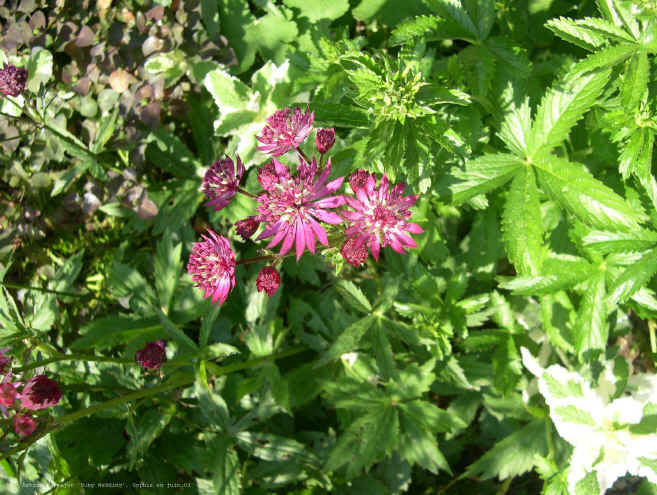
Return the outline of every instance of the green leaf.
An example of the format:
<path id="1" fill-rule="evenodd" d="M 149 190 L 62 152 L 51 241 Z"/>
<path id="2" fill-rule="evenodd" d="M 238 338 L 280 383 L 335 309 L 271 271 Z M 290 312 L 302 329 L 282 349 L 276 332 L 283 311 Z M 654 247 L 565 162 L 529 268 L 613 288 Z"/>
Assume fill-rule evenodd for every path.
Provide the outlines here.
<path id="1" fill-rule="evenodd" d="M 452 196 L 452 201 L 456 203 L 460 203 L 478 195 L 488 192 L 502 185 L 510 180 L 524 165 L 522 161 L 513 155 L 500 153 L 502 154 L 487 154 L 468 162 L 464 171 L 459 170 L 454 172 L 454 176 L 461 181 L 449 187 Z"/>
<path id="2" fill-rule="evenodd" d="M 114 297 L 121 298 L 129 298 L 129 302 L 132 308 L 142 312 L 150 312 L 155 305 L 156 298 L 155 293 L 152 288 L 143 276 L 134 268 L 119 262 L 114 262 L 110 274 L 108 281 L 108 286 Z"/>
<path id="3" fill-rule="evenodd" d="M 629 266 L 615 279 L 613 284 L 610 289 L 609 304 L 623 303 L 649 281 L 657 271 L 657 249 L 652 249 L 643 255 L 639 261 L 634 263 Z"/>
<path id="4" fill-rule="evenodd" d="M 426 6 L 455 26 L 451 29 L 458 29 L 460 32 L 458 38 L 463 39 L 468 41 L 473 40 L 483 39 L 466 10 L 463 6 L 460 0 L 424 0 Z"/>
<path id="5" fill-rule="evenodd" d="M 583 73 L 605 68 L 612 67 L 621 63 L 631 56 L 636 50 L 636 46 L 625 43 L 609 46 L 595 52 L 579 62 L 573 67 L 573 71 Z"/>
<path id="6" fill-rule="evenodd" d="M 160 309 L 157 314 L 159 318 L 163 328 L 170 338 L 174 340 L 181 345 L 187 347 L 193 351 L 197 351 L 198 347 L 190 337 L 189 337 L 180 329 L 179 329 Z"/>
<path id="7" fill-rule="evenodd" d="M 201 19 L 210 39 L 214 40 L 218 40 L 221 33 L 220 20 L 218 8 L 218 0 L 201 0 Z"/>
<path id="8" fill-rule="evenodd" d="M 284 61 L 284 49 L 298 37 L 298 29 L 295 23 L 279 13 L 270 13 L 257 19 L 257 22 L 250 24 L 245 27 L 245 32 L 244 41 L 250 45 L 255 46 L 267 56 L 267 58 L 272 58 L 280 63 Z"/>
<path id="9" fill-rule="evenodd" d="M 633 251 L 641 251 L 649 249 L 653 247 L 657 244 L 657 232 L 641 229 L 636 229 L 629 232 L 612 232 L 600 230 L 591 230 L 582 237 L 582 245 L 593 249 L 600 254 L 619 253 Z"/>
<path id="10" fill-rule="evenodd" d="M 533 276 L 517 277 L 509 279 L 500 277 L 500 287 L 512 291 L 517 295 L 544 295 L 551 294 L 563 289 L 577 284 L 586 279 L 591 275 L 593 268 L 591 264 L 585 259 L 567 255 L 552 255 L 545 260 L 541 275 L 537 276 Z"/>
<path id="11" fill-rule="evenodd" d="M 580 165 L 555 156 L 550 156 L 534 163 L 541 184 L 560 205 L 591 226 L 601 228 L 615 228 L 620 230 L 637 229 L 641 219 L 640 214 L 621 197 L 608 187 L 593 177 Z"/>
<path id="12" fill-rule="evenodd" d="M 202 164 L 196 158 L 186 145 L 176 136 L 165 128 L 163 127 L 152 131 L 146 139 L 149 144 L 146 154 L 149 161 L 166 172 L 182 179 L 187 179 L 196 175 L 200 177 Z"/>
<path id="13" fill-rule="evenodd" d="M 117 105 L 112 112 L 103 116 L 100 122 L 96 137 L 91 149 L 92 153 L 98 153 L 103 151 L 106 144 L 112 136 L 116 127 L 117 120 L 119 109 Z"/>
<path id="14" fill-rule="evenodd" d="M 648 91 L 648 82 L 650 74 L 650 67 L 648 59 L 648 54 L 642 50 L 636 53 L 630 60 L 622 82 L 620 95 L 623 106 L 628 112 L 638 106 L 643 97 L 644 93 Z"/>
<path id="15" fill-rule="evenodd" d="M 197 376 L 194 388 L 195 395 L 199 398 L 199 402 L 201 414 L 207 424 L 211 429 L 213 426 L 226 430 L 230 429 L 231 425 L 230 417 L 227 404 L 224 399 L 220 395 L 204 385 L 203 380 Z"/>
<path id="16" fill-rule="evenodd" d="M 165 314 L 169 313 L 171 299 L 178 283 L 180 273 L 183 263 L 181 258 L 182 250 L 182 243 L 173 244 L 171 233 L 167 231 L 158 243 L 154 260 L 154 266 L 155 284 L 159 299 L 161 308 Z"/>
<path id="17" fill-rule="evenodd" d="M 605 349 L 607 344 L 608 334 L 608 326 L 606 320 L 607 314 L 605 272 L 600 270 L 594 277 L 589 280 L 589 286 L 584 295 L 580 303 L 580 307 L 574 327 L 574 341 L 576 350 L 581 357 L 586 351 L 596 349 Z"/>
<path id="18" fill-rule="evenodd" d="M 400 439 L 399 453 L 401 457 L 405 459 L 411 464 L 418 464 L 432 473 L 437 474 L 442 469 L 451 475 L 452 471 L 445 457 L 440 451 L 434 434 L 430 431 L 423 428 L 406 415 L 402 414 L 400 418 L 400 425 L 402 432 Z"/>
<path id="19" fill-rule="evenodd" d="M 301 16 L 305 16 L 313 23 L 323 19 L 335 20 L 344 15 L 349 9 L 349 0 L 284 0 L 284 4 L 289 7 L 296 8 L 301 11 Z"/>
<path id="20" fill-rule="evenodd" d="M 242 493 L 241 488 L 241 476 L 239 459 L 231 440 L 225 437 L 219 437 L 210 444 L 210 449 L 213 454 L 209 472 L 213 473 L 213 478 L 214 494 L 223 495 L 239 495 Z"/>
<path id="21" fill-rule="evenodd" d="M 26 89 L 34 93 L 38 92 L 40 86 L 48 82 L 53 74 L 53 55 L 47 50 L 37 45 L 33 50 L 27 63 L 26 67 L 28 71 L 28 79 L 26 85 Z"/>
<path id="22" fill-rule="evenodd" d="M 591 51 L 601 47 L 606 44 L 606 37 L 598 31 L 590 29 L 585 23 L 583 19 L 574 20 L 568 18 L 560 17 L 560 18 L 548 20 L 545 26 L 558 36 L 564 40 L 574 44 L 586 50 Z"/>
<path id="23" fill-rule="evenodd" d="M 624 143 L 619 159 L 619 170 L 623 178 L 626 179 L 632 174 L 641 178 L 650 174 L 652 167 L 652 160 L 655 137 L 655 133 L 652 129 L 645 127 L 641 127 L 633 131 L 626 143 Z"/>
<path id="24" fill-rule="evenodd" d="M 100 350 L 128 343 L 132 340 L 138 338 L 144 338 L 148 337 L 147 340 L 155 340 L 159 337 L 161 337 L 163 332 L 157 318 L 138 318 L 119 315 L 95 319 L 81 328 L 79 332 L 82 336 L 69 345 L 72 350 L 78 350 L 92 348 Z"/>
<path id="25" fill-rule="evenodd" d="M 581 74 L 572 72 L 567 75 L 547 92 L 543 98 L 537 110 L 533 129 L 530 152 L 532 156 L 540 150 L 546 152 L 558 146 L 567 138 L 570 131 L 587 110 L 596 103 L 609 79 L 609 70 L 603 70 L 593 73 Z"/>
<path id="26" fill-rule="evenodd" d="M 578 481 L 575 487 L 575 491 L 574 495 L 600 495 L 601 491 L 598 483 L 597 476 L 595 470 L 587 473 L 585 477 Z"/>
<path id="27" fill-rule="evenodd" d="M 501 480 L 520 475 L 534 468 L 536 455 L 547 455 L 547 447 L 545 441 L 545 425 L 544 420 L 534 420 L 522 428 L 514 432 L 498 443 L 478 460 L 467 468 L 466 477 L 477 476 L 483 479 L 488 479 L 498 476 Z"/>
<path id="28" fill-rule="evenodd" d="M 219 0 L 219 10 L 222 21 L 222 33 L 228 40 L 231 47 L 234 51 L 239 64 L 237 71 L 239 73 L 246 71 L 254 62 L 257 49 L 256 46 L 248 42 L 246 38 L 247 29 L 246 28 L 255 22 L 256 18 L 251 14 L 249 4 L 243 0 Z"/>
<path id="29" fill-rule="evenodd" d="M 537 275 L 540 271 L 543 259 L 546 253 L 543 243 L 543 226 L 540 216 L 540 207 L 539 192 L 536 186 L 534 172 L 530 167 L 526 167 L 515 175 L 505 205 L 502 220 L 503 238 L 509 259 L 514 265 L 519 275 Z"/>
<path id="30" fill-rule="evenodd" d="M 563 406 L 551 408 L 551 414 L 560 416 L 561 421 L 566 422 L 596 427 L 596 422 L 592 416 L 586 411 L 584 411 L 572 405 L 567 406 Z"/>
<path id="31" fill-rule="evenodd" d="M 341 356 L 344 353 L 352 351 L 356 349 L 363 335 L 374 325 L 377 320 L 376 316 L 370 314 L 350 325 L 342 332 L 320 360 L 318 366 L 322 365 Z"/>
<path id="32" fill-rule="evenodd" d="M 346 302 L 356 310 L 362 313 L 371 313 L 372 307 L 367 298 L 360 288 L 350 281 L 341 279 L 337 282 L 336 287 L 337 290 Z"/>
<path id="33" fill-rule="evenodd" d="M 522 366 L 519 354 L 512 335 L 507 335 L 504 339 L 498 346 L 493 356 L 494 384 L 497 390 L 505 395 L 512 391 L 522 375 Z"/>
<path id="34" fill-rule="evenodd" d="M 317 102 L 313 102 L 313 110 L 315 114 L 315 122 L 319 125 L 326 127 L 364 128 L 369 128 L 370 120 L 366 111 L 352 105 L 344 104 L 338 104 Z"/>
<path id="35" fill-rule="evenodd" d="M 174 402 L 165 407 L 148 409 L 139 419 L 137 424 L 133 426 L 128 422 L 128 432 L 130 436 L 130 440 L 126 449 L 129 458 L 133 464 L 145 454 L 150 446 L 160 434 L 164 431 L 176 412 L 176 406 Z"/>
<path id="36" fill-rule="evenodd" d="M 513 106 L 505 115 L 498 136 L 506 145 L 510 151 L 519 156 L 525 156 L 527 152 L 531 129 L 531 108 L 527 97 L 520 106 Z"/>

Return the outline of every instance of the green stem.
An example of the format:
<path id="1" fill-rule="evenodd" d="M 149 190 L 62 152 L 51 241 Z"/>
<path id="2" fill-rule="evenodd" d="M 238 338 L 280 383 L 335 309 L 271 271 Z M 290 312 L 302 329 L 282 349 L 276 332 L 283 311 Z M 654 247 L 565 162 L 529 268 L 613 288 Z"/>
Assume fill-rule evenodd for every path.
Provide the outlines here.
<path id="1" fill-rule="evenodd" d="M 251 193 L 240 187 L 239 188 L 238 186 L 237 191 L 246 196 L 253 199 L 257 199 L 257 196 L 252 193 Z"/>
<path id="2" fill-rule="evenodd" d="M 0 455 L 0 462 L 12 455 L 26 449 L 41 438 L 51 433 L 57 432 L 65 428 L 72 423 L 82 418 L 112 407 L 182 387 L 186 387 L 194 383 L 195 376 L 186 376 L 167 383 L 129 393 L 57 418 L 42 431 L 34 434 L 17 445 Z M 273 361 L 294 355 L 307 350 L 305 346 L 299 345 L 279 353 L 255 358 L 245 362 L 226 366 L 218 366 L 208 361 L 208 367 L 218 376 L 255 367 L 267 361 Z"/>
<path id="3" fill-rule="evenodd" d="M 99 299 L 89 293 L 84 294 L 53 290 L 44 288 L 26 285 L 20 284 L 13 284 L 4 282 L 0 282 L 0 286 L 15 289 L 24 289 L 37 291 L 41 292 L 54 294 L 63 296 L 74 297 L 91 297 L 95 299 Z"/>
<path id="4" fill-rule="evenodd" d="M 312 162 L 301 148 L 297 148 L 297 150 L 296 150 L 300 156 L 304 159 L 307 164 L 309 164 Z"/>
<path id="5" fill-rule="evenodd" d="M 61 354 L 47 359 L 32 363 L 20 368 L 15 369 L 16 372 L 23 372 L 57 362 L 74 360 L 88 362 L 105 362 L 137 366 L 139 365 L 133 360 L 129 360 L 117 358 L 101 356 L 80 354 Z M 163 363 L 163 366 L 173 366 L 177 367 L 189 364 L 191 363 L 188 361 L 177 360 Z"/>
<path id="6" fill-rule="evenodd" d="M 651 351 L 653 354 L 657 353 L 657 342 L 655 336 L 655 328 L 656 324 L 653 320 L 649 320 L 648 323 L 649 335 L 650 341 Z"/>

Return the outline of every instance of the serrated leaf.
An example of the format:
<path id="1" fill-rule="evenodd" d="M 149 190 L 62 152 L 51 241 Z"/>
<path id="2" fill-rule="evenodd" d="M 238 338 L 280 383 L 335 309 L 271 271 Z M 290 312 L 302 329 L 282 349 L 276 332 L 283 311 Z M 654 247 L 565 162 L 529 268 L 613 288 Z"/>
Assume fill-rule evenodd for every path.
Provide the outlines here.
<path id="1" fill-rule="evenodd" d="M 402 431 L 399 449 L 400 456 L 405 459 L 411 464 L 418 464 L 436 475 L 439 470 L 443 470 L 452 475 L 451 469 L 446 459 L 438 447 L 434 434 L 427 430 L 422 428 L 407 415 L 402 414 L 400 420 L 400 426 Z"/>
<path id="2" fill-rule="evenodd" d="M 190 337 L 189 337 L 179 328 L 160 310 L 157 313 L 163 328 L 170 338 L 177 342 L 179 344 L 188 348 L 193 351 L 197 351 L 198 347 Z"/>
<path id="3" fill-rule="evenodd" d="M 201 164 L 185 144 L 176 136 L 165 128 L 160 128 L 152 131 L 147 138 L 149 145 L 146 152 L 148 160 L 163 170 L 173 175 L 182 179 L 187 179 L 196 175 L 200 174 Z"/>
<path id="4" fill-rule="evenodd" d="M 503 238 L 509 259 L 514 265 L 519 275 L 535 275 L 539 273 L 546 250 L 543 245 L 543 230 L 540 218 L 540 207 L 539 192 L 536 186 L 534 172 L 530 167 L 526 167 L 515 174 L 504 209 L 502 220 Z"/>
<path id="5" fill-rule="evenodd" d="M 172 297 L 177 285 L 183 263 L 181 258 L 182 250 L 182 243 L 173 244 L 170 232 L 165 232 L 163 238 L 158 242 L 154 262 L 154 272 L 156 289 L 159 297 L 160 305 L 165 314 L 168 314 Z"/>
<path id="6" fill-rule="evenodd" d="M 648 82 L 650 75 L 650 68 L 647 51 L 639 50 L 629 61 L 622 82 L 620 95 L 623 106 L 628 112 L 637 107 L 643 96 L 648 90 Z"/>
<path id="7" fill-rule="evenodd" d="M 606 47 L 591 54 L 587 57 L 579 62 L 573 67 L 573 71 L 583 73 L 614 66 L 623 62 L 635 52 L 637 46 L 625 43 Z"/>
<path id="8" fill-rule="evenodd" d="M 496 19 L 495 2 L 494 0 L 463 0 L 463 3 L 471 19 L 476 26 L 479 34 L 479 39 L 483 40 L 487 38 L 493 26 Z"/>
<path id="9" fill-rule="evenodd" d="M 451 39 L 461 39 L 469 36 L 469 33 L 456 24 L 452 23 L 447 20 L 437 16 L 432 16 L 422 15 L 411 19 L 407 19 L 398 24 L 392 32 L 390 38 L 389 42 L 391 46 L 403 45 L 419 38 L 427 42 L 438 40 Z"/>
<path id="10" fill-rule="evenodd" d="M 545 443 L 544 420 L 534 420 L 522 428 L 516 431 L 498 443 L 478 460 L 467 468 L 466 476 L 478 476 L 483 479 L 489 479 L 498 475 L 501 480 L 520 475 L 532 469 L 535 464 L 535 454 L 546 456 L 548 451 Z"/>
<path id="11" fill-rule="evenodd" d="M 552 255 L 545 259 L 540 275 L 534 276 L 517 277 L 509 279 L 500 277 L 500 287 L 512 291 L 517 295 L 547 295 L 572 286 L 585 280 L 590 276 L 593 270 L 593 266 L 586 259 L 565 255 Z"/>
<path id="12" fill-rule="evenodd" d="M 627 267 L 614 281 L 610 289 L 610 293 L 609 300 L 610 304 L 623 303 L 649 281 L 657 271 L 657 249 L 652 249 L 643 255 L 640 260 Z"/>
<path id="13" fill-rule="evenodd" d="M 341 279 L 336 283 L 336 288 L 347 304 L 348 304 L 361 313 L 371 313 L 372 307 L 369 301 L 360 288 L 350 281 Z"/>
<path id="14" fill-rule="evenodd" d="M 621 153 L 619 157 L 619 170 L 624 180 L 633 174 L 641 178 L 649 177 L 652 166 L 652 160 L 655 137 L 653 130 L 646 127 L 641 127 L 632 132 L 628 141 L 623 145 Z"/>
<path id="15" fill-rule="evenodd" d="M 605 273 L 602 270 L 589 280 L 589 286 L 580 302 L 580 307 L 574 327 L 574 342 L 577 353 L 581 356 L 589 350 L 602 349 L 606 348 L 608 336 L 606 293 Z"/>
<path id="16" fill-rule="evenodd" d="M 343 354 L 355 350 L 364 334 L 376 323 L 377 317 L 373 315 L 368 315 L 347 327 L 338 337 L 320 360 L 318 366 L 326 363 L 339 357 Z"/>
<path id="17" fill-rule="evenodd" d="M 429 9 L 435 12 L 460 29 L 462 33 L 458 37 L 465 40 L 474 40 L 481 39 L 479 31 L 473 22 L 468 13 L 459 0 L 423 0 Z"/>
<path id="18" fill-rule="evenodd" d="M 589 51 L 593 51 L 598 48 L 602 47 L 606 42 L 606 37 L 598 31 L 589 29 L 586 24 L 582 25 L 582 20 L 577 20 L 561 17 L 560 18 L 548 20 L 545 26 L 561 38 L 582 48 Z"/>
<path id="19" fill-rule="evenodd" d="M 256 18 L 251 14 L 249 4 L 241 0 L 220 0 L 218 5 L 220 16 L 222 20 L 222 33 L 230 42 L 230 46 L 235 51 L 236 57 L 239 62 L 238 73 L 244 72 L 253 64 L 257 50 L 255 45 L 248 43 L 246 39 L 246 27 L 255 22 Z"/>
<path id="20" fill-rule="evenodd" d="M 586 233 L 581 240 L 583 246 L 590 247 L 600 254 L 619 253 L 633 251 L 642 251 L 654 247 L 657 243 L 657 232 L 643 229 L 637 229 L 630 232 L 613 232 L 598 230 L 592 230 Z"/>
<path id="21" fill-rule="evenodd" d="M 142 318 L 138 319 L 133 317 L 118 315 L 101 318 L 97 318 L 81 328 L 79 332 L 82 336 L 69 345 L 72 350 L 77 350 L 91 348 L 101 350 L 121 344 L 127 344 L 132 340 L 138 338 L 144 338 L 148 337 L 148 340 L 155 340 L 162 335 L 163 331 L 158 319 L 156 318 Z"/>
<path id="22" fill-rule="evenodd" d="M 589 108 L 595 104 L 602 92 L 609 79 L 609 70 L 603 70 L 594 73 L 580 74 L 571 72 L 549 90 L 543 98 L 537 110 L 532 135 L 530 155 L 533 155 L 540 150 L 546 152 L 556 147 L 567 138 L 570 131 Z"/>
<path id="23" fill-rule="evenodd" d="M 506 145 L 508 149 L 518 156 L 525 156 L 528 148 L 528 140 L 530 139 L 531 125 L 531 109 L 529 103 L 529 99 L 526 97 L 521 105 L 512 107 L 505 115 L 499 131 L 498 136 Z"/>
<path id="24" fill-rule="evenodd" d="M 105 145 L 113 135 L 116 126 L 119 109 L 117 105 L 112 112 L 103 116 L 100 122 L 96 137 L 91 150 L 94 153 L 98 153 L 104 150 Z"/>
<path id="25" fill-rule="evenodd" d="M 204 387 L 203 380 L 197 378 L 194 388 L 195 395 L 198 397 L 202 417 L 205 419 L 207 425 L 211 427 L 215 426 L 224 430 L 230 429 L 231 423 L 227 404 L 223 398 L 212 389 Z"/>
<path id="26" fill-rule="evenodd" d="M 490 191 L 502 185 L 507 182 L 524 166 L 522 161 L 513 155 L 500 153 L 502 154 L 487 154 L 468 162 L 464 171 L 455 171 L 453 175 L 461 181 L 454 184 L 449 187 L 452 197 L 453 203 L 460 203 L 476 196 Z"/>
<path id="27" fill-rule="evenodd" d="M 317 102 L 313 102 L 313 110 L 315 114 L 315 121 L 319 125 L 326 127 L 364 128 L 369 128 L 370 124 L 370 120 L 366 111 L 352 105 L 338 104 Z"/>
<path id="28" fill-rule="evenodd" d="M 539 181 L 544 188 L 560 206 L 571 212 L 581 220 L 591 226 L 601 228 L 615 228 L 620 230 L 637 229 L 642 217 L 625 200 L 604 184 L 593 177 L 580 165 L 555 156 L 550 156 L 534 163 L 538 174 Z"/>
<path id="29" fill-rule="evenodd" d="M 119 262 L 114 262 L 110 274 L 108 281 L 108 285 L 111 293 L 118 298 L 129 298 L 130 306 L 141 312 L 150 312 L 156 303 L 156 298 L 154 290 L 142 275 L 134 268 Z"/>
<path id="30" fill-rule="evenodd" d="M 210 471 L 213 475 L 212 481 L 214 489 L 213 494 L 222 495 L 239 495 L 242 493 L 241 488 L 241 479 L 240 464 L 238 456 L 230 439 L 224 437 L 220 437 L 210 444 L 211 450 L 214 454 L 210 467 Z"/>
<path id="31" fill-rule="evenodd" d="M 166 407 L 149 409 L 139 418 L 138 423 L 133 429 L 128 422 L 128 432 L 130 436 L 130 441 L 126 448 L 128 456 L 133 463 L 143 456 L 154 441 L 165 429 L 173 417 L 176 411 L 176 407 L 175 403 L 171 403 Z"/>

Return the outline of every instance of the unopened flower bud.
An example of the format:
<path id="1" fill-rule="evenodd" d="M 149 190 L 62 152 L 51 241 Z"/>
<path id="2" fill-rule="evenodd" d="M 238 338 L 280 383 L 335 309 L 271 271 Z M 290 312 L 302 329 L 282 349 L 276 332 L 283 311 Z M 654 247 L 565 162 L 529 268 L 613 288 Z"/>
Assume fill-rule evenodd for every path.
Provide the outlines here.
<path id="1" fill-rule="evenodd" d="M 21 404 L 24 408 L 32 410 L 39 410 L 55 406 L 60 400 L 62 393 L 57 382 L 43 375 L 39 375 L 32 378 L 28 381 L 20 395 Z"/>
<path id="2" fill-rule="evenodd" d="M 343 245 L 340 251 L 345 260 L 353 266 L 357 267 L 364 263 L 368 256 L 368 248 L 365 242 L 358 238 L 349 238 Z"/>
<path id="3" fill-rule="evenodd" d="M 280 285 L 281 280 L 279 272 L 272 266 L 266 266 L 258 273 L 256 284 L 257 290 L 261 292 L 265 291 L 270 298 L 275 294 Z"/>
<path id="4" fill-rule="evenodd" d="M 0 93 L 6 96 L 10 96 L 14 97 L 18 96 L 24 92 L 28 74 L 26 68 L 18 68 L 11 64 L 7 63 L 0 71 Z"/>
<path id="5" fill-rule="evenodd" d="M 236 222 L 236 231 L 245 241 L 249 239 L 255 232 L 258 228 L 260 222 L 256 220 L 254 216 L 251 216 L 247 218 Z"/>
<path id="6" fill-rule="evenodd" d="M 328 152 L 333 146 L 335 142 L 335 132 L 333 128 L 328 129 L 318 129 L 316 136 L 316 146 L 320 154 L 324 154 Z"/>
<path id="7" fill-rule="evenodd" d="M 28 436 L 34 432 L 37 428 L 37 424 L 30 414 L 22 414 L 24 415 L 16 414 L 13 419 L 13 425 L 15 433 L 22 437 Z"/>
<path id="8" fill-rule="evenodd" d="M 165 340 L 162 339 L 157 341 L 147 343 L 144 348 L 136 352 L 135 357 L 135 361 L 143 367 L 151 369 L 158 369 L 163 362 L 166 361 L 166 354 L 165 350 L 166 344 Z"/>

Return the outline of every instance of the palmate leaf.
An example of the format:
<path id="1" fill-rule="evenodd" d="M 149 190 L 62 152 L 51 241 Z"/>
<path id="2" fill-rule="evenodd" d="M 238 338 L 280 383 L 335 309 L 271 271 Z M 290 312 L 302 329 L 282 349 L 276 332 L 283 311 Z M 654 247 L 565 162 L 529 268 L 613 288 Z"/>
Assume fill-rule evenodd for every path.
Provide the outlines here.
<path id="1" fill-rule="evenodd" d="M 631 175 L 635 175 L 641 178 L 649 177 L 652 166 L 652 160 L 655 137 L 654 131 L 647 127 L 640 127 L 633 132 L 628 141 L 623 145 L 619 160 L 619 170 L 623 178 L 626 179 Z"/>
<path id="2" fill-rule="evenodd" d="M 458 171 L 453 174 L 462 181 L 452 185 L 449 188 L 452 195 L 452 201 L 456 203 L 461 203 L 475 196 L 486 193 L 502 185 L 510 180 L 524 165 L 520 159 L 510 154 L 501 153 L 499 154 L 490 154 L 484 155 L 467 163 L 465 171 Z"/>
<path id="3" fill-rule="evenodd" d="M 416 463 L 435 474 L 441 469 L 451 474 L 452 472 L 446 459 L 440 451 L 434 434 L 424 428 L 414 420 L 412 416 L 407 414 L 402 414 L 400 418 L 400 425 L 403 432 L 400 437 L 401 442 L 399 447 L 401 457 L 407 460 L 411 465 Z"/>
<path id="4" fill-rule="evenodd" d="M 536 454 L 547 456 L 547 447 L 545 438 L 545 425 L 544 420 L 534 420 L 522 428 L 516 431 L 498 443 L 478 460 L 467 468 L 466 475 L 467 477 L 478 476 L 485 480 L 497 476 L 501 479 L 505 479 L 523 474 L 534 467 L 536 460 Z"/>
<path id="5" fill-rule="evenodd" d="M 648 91 L 648 82 L 650 74 L 650 67 L 648 59 L 648 55 L 646 51 L 641 50 L 636 52 L 629 62 L 622 82 L 620 95 L 623 105 L 628 112 L 635 108 L 643 98 L 644 93 Z"/>
<path id="6" fill-rule="evenodd" d="M 478 30 L 460 0 L 423 0 L 427 7 L 451 23 L 457 28 L 461 30 L 462 34 L 458 38 L 466 40 L 473 40 L 482 39 Z"/>
<path id="7" fill-rule="evenodd" d="M 486 39 L 490 33 L 496 19 L 495 4 L 495 0 L 463 0 L 463 4 L 476 27 L 478 31 L 480 40 Z"/>
<path id="8" fill-rule="evenodd" d="M 630 232 L 613 232 L 597 230 L 592 230 L 587 233 L 581 239 L 583 246 L 592 248 L 597 252 L 601 254 L 618 253 L 633 251 L 640 251 L 652 248 L 657 244 L 657 232 L 643 229 L 637 229 Z"/>
<path id="9" fill-rule="evenodd" d="M 532 157 L 539 151 L 547 152 L 558 146 L 561 142 L 567 138 L 570 131 L 589 108 L 595 104 L 607 83 L 610 74 L 608 70 L 604 70 L 593 73 L 581 74 L 571 72 L 549 90 L 543 98 L 537 110 L 533 130 L 529 153 Z"/>
<path id="10" fill-rule="evenodd" d="M 594 227 L 603 228 L 615 228 L 619 230 L 637 229 L 642 217 L 620 196 L 586 171 L 583 166 L 555 156 L 548 156 L 534 163 L 540 183 L 543 187 L 559 205 L 569 211 L 585 223 Z"/>
<path id="11" fill-rule="evenodd" d="M 607 313 L 605 271 L 600 271 L 589 280 L 589 286 L 584 295 L 580 303 L 580 309 L 578 313 L 574 328 L 574 341 L 576 350 L 580 356 L 587 351 L 594 349 L 606 349 L 608 334 L 608 326 L 606 321 Z"/>
<path id="12" fill-rule="evenodd" d="M 610 289 L 609 304 L 623 303 L 649 281 L 657 271 L 657 247 L 647 252 L 636 262 L 628 266 L 623 273 L 617 277 Z"/>
<path id="13" fill-rule="evenodd" d="M 535 275 L 539 273 L 546 250 L 543 244 L 543 231 L 539 195 L 533 169 L 526 167 L 515 174 L 504 208 L 502 219 L 503 239 L 509 259 L 514 265 L 519 275 Z"/>

